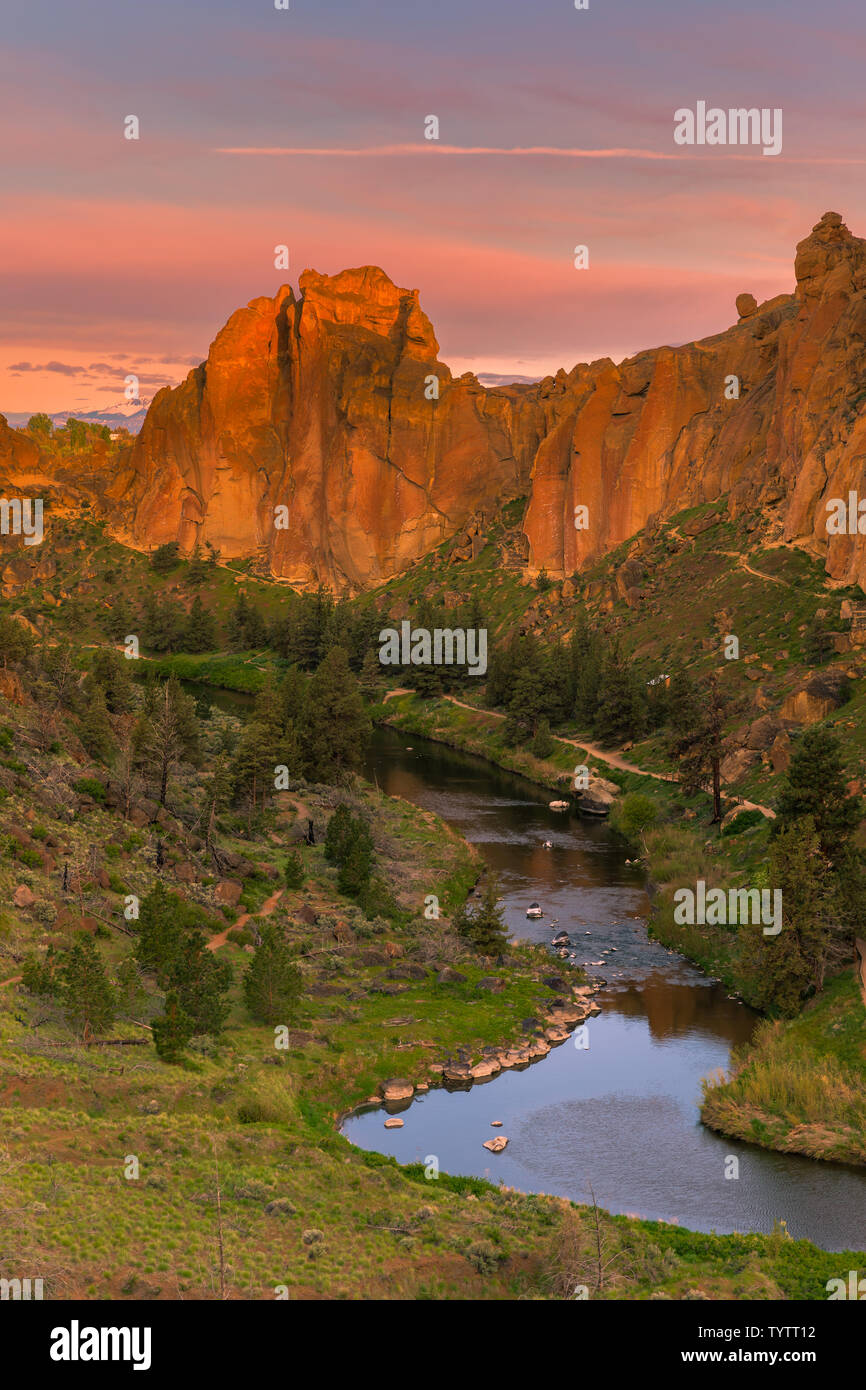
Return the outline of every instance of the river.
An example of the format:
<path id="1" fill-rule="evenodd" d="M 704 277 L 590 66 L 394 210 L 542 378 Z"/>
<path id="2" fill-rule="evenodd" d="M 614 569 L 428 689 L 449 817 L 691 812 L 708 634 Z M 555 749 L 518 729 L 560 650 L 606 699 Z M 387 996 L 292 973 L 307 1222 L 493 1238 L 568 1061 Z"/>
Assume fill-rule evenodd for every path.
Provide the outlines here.
<path id="1" fill-rule="evenodd" d="M 866 1249 L 866 1172 L 768 1151 L 727 1139 L 700 1125 L 700 1078 L 728 1065 L 731 1048 L 750 1039 L 757 1016 L 688 962 L 647 937 L 648 900 L 643 872 L 624 863 L 626 855 L 605 824 L 548 810 L 549 793 L 488 763 L 414 736 L 383 728 L 375 732 L 365 771 L 384 790 L 437 813 L 477 847 L 499 877 L 507 924 L 517 938 L 548 942 L 557 930 L 570 932 L 576 959 L 607 984 L 598 998 L 603 1013 L 589 1021 L 589 1049 L 566 1043 L 526 1070 L 507 1072 L 466 1092 L 434 1088 L 401 1111 L 405 1128 L 385 1131 L 383 1110 L 366 1106 L 347 1119 L 343 1131 L 354 1144 L 394 1156 L 399 1162 L 429 1162 L 434 1154 L 442 1171 L 483 1176 L 516 1188 L 587 1200 L 590 1183 L 599 1204 L 613 1212 L 666 1220 L 698 1231 L 771 1231 L 775 1219 L 784 1219 L 792 1237 L 807 1237 L 825 1249 Z M 503 1153 L 491 1156 L 481 1142 L 499 1132 L 510 1140 Z M 540 922 L 526 919 L 526 907 L 536 899 L 547 914 Z M 732 1157 L 738 1161 L 739 1177 L 726 1177 Z"/>

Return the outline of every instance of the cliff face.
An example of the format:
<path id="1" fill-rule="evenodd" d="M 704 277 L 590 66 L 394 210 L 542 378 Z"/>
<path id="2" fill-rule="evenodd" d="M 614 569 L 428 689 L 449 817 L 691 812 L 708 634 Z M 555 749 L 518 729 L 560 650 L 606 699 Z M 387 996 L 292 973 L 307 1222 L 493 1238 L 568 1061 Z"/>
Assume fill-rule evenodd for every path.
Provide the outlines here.
<path id="1" fill-rule="evenodd" d="M 456 380 L 438 359 L 438 344 L 415 291 L 398 289 L 381 270 L 369 266 L 328 277 L 309 270 L 300 277 L 300 299 L 287 287 L 236 312 L 182 386 L 157 394 L 131 452 L 116 476 L 76 481 L 94 491 L 118 537 L 142 548 L 177 539 L 185 550 L 209 540 L 228 558 L 258 554 L 276 577 L 355 593 L 397 573 L 463 528 L 472 514 L 528 493 L 525 522 L 530 568 L 564 576 L 633 535 L 652 517 L 729 494 L 733 512 L 759 504 L 775 506 L 785 540 L 798 540 L 822 555 L 833 579 L 866 584 L 866 545 L 859 535 L 828 536 L 826 502 L 862 488 L 866 440 L 866 245 L 829 212 L 796 250 L 796 290 L 758 307 L 748 293 L 737 299 L 738 323 L 702 342 L 646 351 L 618 365 L 607 359 L 562 372 L 536 385 L 484 389 L 470 373 Z M 22 435 L 0 429 L 0 475 L 39 474 L 38 457 Z M 575 528 L 575 507 L 586 507 L 586 524 Z M 287 508 L 287 528 L 274 525 L 279 507 Z"/>
<path id="2" fill-rule="evenodd" d="M 300 277 L 301 300 L 288 287 L 235 313 L 213 343 L 208 358 L 179 388 L 158 393 L 112 495 L 129 517 L 128 538 L 141 545 L 178 539 L 186 549 L 209 540 L 227 557 L 261 553 L 274 574 L 297 584 L 324 583 L 354 591 L 387 578 L 452 535 L 475 510 L 494 499 L 513 497 L 526 483 L 539 439 L 532 388 L 487 392 L 469 375 L 457 381 L 437 358 L 438 344 L 415 291 L 398 290 L 381 270 L 368 267 L 327 278 L 310 270 Z M 288 507 L 288 529 L 275 527 L 275 507 Z"/>
<path id="3" fill-rule="evenodd" d="M 863 487 L 866 450 L 866 242 L 852 236 L 836 214 L 826 214 L 796 251 L 796 293 L 756 306 L 750 295 L 739 296 L 740 321 L 724 334 L 693 344 L 643 353 L 619 365 L 601 364 L 591 388 L 542 442 L 533 467 L 531 497 L 525 522 L 533 565 L 557 574 L 574 572 L 588 558 L 611 549 L 643 526 L 656 513 L 665 514 L 730 493 L 733 513 L 762 502 L 780 507 L 785 540 L 805 539 L 823 556 L 833 578 L 849 583 L 866 581 L 866 547 L 861 536 L 827 536 L 827 501 Z M 587 528 L 575 530 L 574 507 L 588 507 Z M 727 399 L 736 389 L 730 378 L 737 377 L 740 398 Z"/>

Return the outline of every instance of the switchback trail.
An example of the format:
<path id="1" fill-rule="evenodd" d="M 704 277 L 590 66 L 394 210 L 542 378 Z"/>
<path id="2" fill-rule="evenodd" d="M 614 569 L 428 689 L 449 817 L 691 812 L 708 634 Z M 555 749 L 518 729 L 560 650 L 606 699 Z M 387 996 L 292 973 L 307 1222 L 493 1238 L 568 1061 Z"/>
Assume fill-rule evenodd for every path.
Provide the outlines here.
<path id="1" fill-rule="evenodd" d="M 616 769 L 671 783 L 677 783 L 679 779 L 675 775 L 662 773 L 644 769 L 628 761 L 616 753 L 603 751 L 596 745 L 559 735 L 553 735 L 556 740 L 574 747 Z M 505 719 L 505 715 L 498 712 L 480 708 L 458 700 L 455 696 L 445 695 L 441 697 L 448 702 L 477 714 L 496 719 Z M 757 809 L 769 818 L 775 819 L 775 812 L 769 807 L 740 798 L 739 803 L 743 810 Z M 386 693 L 385 700 L 401 695 L 414 693 L 406 689 L 396 689 Z"/>

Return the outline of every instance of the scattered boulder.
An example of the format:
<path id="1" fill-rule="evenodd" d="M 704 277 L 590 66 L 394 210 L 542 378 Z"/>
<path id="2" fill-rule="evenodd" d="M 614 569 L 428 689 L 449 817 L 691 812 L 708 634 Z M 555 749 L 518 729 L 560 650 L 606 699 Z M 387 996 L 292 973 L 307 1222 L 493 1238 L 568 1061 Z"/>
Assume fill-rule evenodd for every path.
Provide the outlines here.
<path id="1" fill-rule="evenodd" d="M 479 1080 L 496 1075 L 501 1069 L 498 1058 L 487 1058 L 470 1067 L 470 1075 L 473 1080 Z"/>
<path id="2" fill-rule="evenodd" d="M 494 1137 L 483 1142 L 483 1147 L 493 1153 L 498 1153 L 504 1150 L 509 1141 L 507 1137 L 500 1135 Z"/>
<path id="3" fill-rule="evenodd" d="M 412 1082 L 404 1078 L 392 1078 L 379 1083 L 378 1090 L 380 1095 L 384 1101 L 389 1102 L 410 1099 L 414 1093 L 414 1086 Z"/>
<path id="4" fill-rule="evenodd" d="M 732 751 L 720 762 L 720 776 L 722 781 L 726 783 L 738 782 L 759 760 L 759 754 L 748 748 L 740 748 Z"/>
<path id="5" fill-rule="evenodd" d="M 465 975 L 449 966 L 446 966 L 439 970 L 436 976 L 436 982 L 440 984 L 456 984 L 465 982 L 467 978 Z"/>
<path id="6" fill-rule="evenodd" d="M 404 1126 L 404 1121 L 397 1117 L 391 1117 L 384 1121 L 384 1127 L 389 1129 L 400 1128 Z"/>
<path id="7" fill-rule="evenodd" d="M 502 993 L 505 988 L 505 981 L 499 977 L 493 976 L 483 976 L 477 982 L 477 988 L 493 993 Z"/>
<path id="8" fill-rule="evenodd" d="M 774 741 L 783 728 L 781 721 L 776 716 L 765 714 L 752 723 L 749 728 L 746 737 L 746 747 L 751 750 L 764 751 L 770 749 Z"/>
<path id="9" fill-rule="evenodd" d="M 588 786 L 581 794 L 578 799 L 578 808 L 596 814 L 608 813 L 615 800 L 620 794 L 620 788 L 614 783 L 597 775 L 590 775 Z"/>
<path id="10" fill-rule="evenodd" d="M 237 907 L 243 890 L 243 884 L 236 880 L 224 879 L 219 882 L 215 891 L 215 895 L 218 901 L 231 907 Z"/>
<path id="11" fill-rule="evenodd" d="M 23 884 L 18 886 L 13 896 L 13 902 L 16 907 L 23 908 L 28 908 L 34 905 L 36 901 L 35 896 L 27 886 Z"/>
<path id="12" fill-rule="evenodd" d="M 787 698 L 782 706 L 781 717 L 800 725 L 810 725 L 818 722 L 843 704 L 847 696 L 848 675 L 843 671 L 833 668 L 813 674 L 803 686 Z"/>

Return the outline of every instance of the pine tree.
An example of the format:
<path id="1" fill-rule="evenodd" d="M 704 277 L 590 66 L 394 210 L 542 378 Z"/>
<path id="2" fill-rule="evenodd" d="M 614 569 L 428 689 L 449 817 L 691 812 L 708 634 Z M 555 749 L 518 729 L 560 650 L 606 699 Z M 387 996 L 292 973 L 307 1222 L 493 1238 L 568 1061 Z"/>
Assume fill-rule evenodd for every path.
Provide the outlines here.
<path id="1" fill-rule="evenodd" d="M 721 805 L 720 767 L 723 750 L 724 726 L 729 702 L 723 693 L 717 674 L 713 672 L 697 689 L 697 699 L 692 705 L 686 696 L 678 707 L 677 719 L 683 724 L 689 716 L 695 721 L 671 740 L 671 755 L 679 759 L 679 781 L 686 795 L 711 786 L 714 804 L 713 821 L 718 823 L 722 819 Z"/>
<path id="2" fill-rule="evenodd" d="M 331 783 L 347 770 L 354 770 L 360 766 L 371 732 L 371 727 L 356 680 L 349 668 L 345 650 L 333 647 L 310 680 L 299 733 L 303 750 L 305 775 L 315 781 Z"/>
<path id="3" fill-rule="evenodd" d="M 524 664 L 516 674 L 509 703 L 509 717 L 520 730 L 523 739 L 535 736 L 545 703 L 546 694 L 543 672 L 539 669 L 537 645 L 534 645 L 533 650 L 526 654 L 529 658 L 529 664 Z"/>
<path id="4" fill-rule="evenodd" d="M 822 620 L 813 616 L 806 628 L 803 638 L 803 657 L 805 662 L 811 666 L 822 665 L 828 661 L 834 652 L 833 636 L 827 630 Z"/>
<path id="5" fill-rule="evenodd" d="M 81 1032 L 103 1033 L 114 1020 L 116 1013 L 116 1001 L 101 958 L 93 939 L 87 935 L 82 935 L 80 940 L 64 955 L 58 971 L 59 997 L 71 1023 Z"/>
<path id="6" fill-rule="evenodd" d="M 138 933 L 137 960 L 142 967 L 156 971 L 158 981 L 164 985 L 170 974 L 171 968 L 179 952 L 183 930 L 174 895 L 170 894 L 162 882 L 158 881 L 141 901 L 137 925 Z"/>
<path id="7" fill-rule="evenodd" d="M 741 949 L 740 964 L 753 1002 L 759 1007 L 788 1017 L 798 1013 L 809 991 L 822 989 L 828 957 L 832 948 L 836 921 L 832 881 L 812 819 L 806 816 L 781 829 L 770 845 L 767 878 L 770 891 L 781 891 L 782 925 L 780 933 L 765 937 L 762 925 L 745 925 L 740 928 Z"/>
<path id="8" fill-rule="evenodd" d="M 364 657 L 358 678 L 359 688 L 365 699 L 372 701 L 379 699 L 382 688 L 382 669 L 377 650 L 369 649 Z"/>
<path id="9" fill-rule="evenodd" d="M 183 936 L 178 953 L 170 967 L 168 983 L 176 990 L 179 1002 L 192 1021 L 195 1033 L 217 1036 L 221 1032 L 230 1010 L 226 997 L 231 981 L 231 967 L 208 949 L 205 938 L 200 931 L 186 931 Z"/>
<path id="10" fill-rule="evenodd" d="M 645 696 L 628 659 L 616 642 L 608 651 L 602 666 L 592 727 L 595 734 L 604 744 L 614 745 L 640 737 L 646 726 Z"/>
<path id="11" fill-rule="evenodd" d="M 187 621 L 184 637 L 184 646 L 186 650 L 196 653 L 212 650 L 217 646 L 216 627 L 214 617 L 205 607 L 200 596 L 195 594 Z"/>
<path id="12" fill-rule="evenodd" d="M 604 644 L 600 636 L 595 632 L 583 629 L 584 650 L 576 680 L 576 690 L 574 706 L 574 718 L 581 729 L 592 729 L 595 720 L 601 682 L 604 653 Z"/>
<path id="13" fill-rule="evenodd" d="M 284 865 L 284 881 L 287 889 L 292 890 L 299 889 L 303 884 L 305 876 L 304 864 L 301 854 L 297 851 L 292 851 L 287 855 Z"/>
<path id="14" fill-rule="evenodd" d="M 338 876 L 338 887 L 341 892 L 351 897 L 357 897 L 369 886 L 373 865 L 373 852 L 361 839 L 356 838 L 340 866 Z"/>
<path id="15" fill-rule="evenodd" d="M 453 916 L 453 927 L 479 955 L 496 956 L 507 950 L 508 934 L 504 922 L 503 911 L 498 902 L 499 890 L 497 881 L 491 873 L 487 875 L 480 903 L 470 913 L 466 904 Z"/>
<path id="16" fill-rule="evenodd" d="M 142 721 L 137 732 L 138 743 L 145 756 L 155 766 L 159 779 L 159 805 L 165 806 L 169 776 L 174 767 L 183 760 L 192 761 L 198 757 L 199 726 L 195 714 L 195 701 L 183 691 L 177 679 L 173 677 L 164 683 L 160 693 L 155 696 L 152 713 Z"/>
<path id="17" fill-rule="evenodd" d="M 193 1020 L 182 1006 L 177 991 L 173 990 L 166 995 L 163 1015 L 155 1018 L 152 1026 L 155 1049 L 161 1060 L 171 1064 L 179 1062 L 186 1047 L 195 1031 Z"/>
<path id="18" fill-rule="evenodd" d="M 281 1024 L 289 1026 L 296 1021 L 299 1012 L 302 984 L 301 972 L 292 954 L 292 949 L 272 924 L 263 928 L 260 942 L 242 982 L 244 1000 L 251 1015 L 259 1021 L 272 1025 Z"/>
<path id="19" fill-rule="evenodd" d="M 108 713 L 105 694 L 101 686 L 89 679 L 85 689 L 85 702 L 83 711 L 78 722 L 79 737 L 88 755 L 97 761 L 106 764 L 111 761 L 116 751 L 116 745 Z"/>
<path id="20" fill-rule="evenodd" d="M 208 566 L 201 552 L 200 547 L 196 544 L 187 566 L 186 579 L 188 584 L 196 586 L 204 582 L 208 575 Z"/>
<path id="21" fill-rule="evenodd" d="M 108 710 L 113 714 L 124 714 L 131 710 L 134 702 L 133 685 L 130 673 L 131 662 L 117 652 L 105 649 L 98 649 L 94 654 L 91 670 L 92 679 L 103 689 Z"/>
<path id="22" fill-rule="evenodd" d="M 537 759 L 547 759 L 553 751 L 555 746 L 554 740 L 551 735 L 549 720 L 545 717 L 540 720 L 535 734 L 530 744 L 530 751 Z"/>
<path id="23" fill-rule="evenodd" d="M 212 775 L 205 787 L 202 800 L 201 819 L 205 835 L 205 850 L 209 851 L 213 842 L 216 819 L 220 812 L 228 805 L 232 790 L 233 778 L 226 752 L 220 751 L 217 755 Z"/>
<path id="24" fill-rule="evenodd" d="M 671 731 L 671 742 L 675 744 L 680 739 L 687 735 L 691 735 L 700 723 L 701 713 L 701 702 L 698 687 L 686 669 L 678 668 L 671 673 L 668 706 L 668 724 Z"/>
<path id="25" fill-rule="evenodd" d="M 832 863 L 846 846 L 859 822 L 861 813 L 859 797 L 848 793 L 839 740 L 826 728 L 814 726 L 805 731 L 793 753 L 778 804 L 777 819 L 772 830 L 777 834 L 802 817 L 811 816 L 820 840 L 822 852 Z"/>

